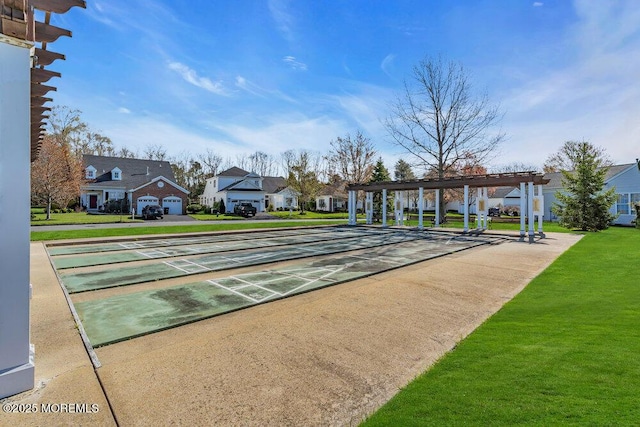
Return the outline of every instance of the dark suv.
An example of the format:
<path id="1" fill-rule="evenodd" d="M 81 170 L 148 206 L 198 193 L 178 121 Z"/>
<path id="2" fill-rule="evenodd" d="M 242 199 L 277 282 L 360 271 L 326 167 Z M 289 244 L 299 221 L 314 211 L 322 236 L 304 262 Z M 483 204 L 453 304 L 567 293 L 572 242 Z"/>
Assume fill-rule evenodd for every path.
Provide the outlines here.
<path id="1" fill-rule="evenodd" d="M 142 211 L 142 218 L 146 220 L 149 219 L 162 219 L 163 217 L 163 209 L 161 206 L 157 205 L 147 205 Z"/>

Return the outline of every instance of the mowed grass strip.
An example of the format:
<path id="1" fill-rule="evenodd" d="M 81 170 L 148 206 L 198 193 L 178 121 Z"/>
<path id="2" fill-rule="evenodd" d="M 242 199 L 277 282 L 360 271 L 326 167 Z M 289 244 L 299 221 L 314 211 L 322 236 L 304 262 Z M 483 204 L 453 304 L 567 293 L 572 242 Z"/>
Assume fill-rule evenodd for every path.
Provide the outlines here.
<path id="1" fill-rule="evenodd" d="M 640 421 L 640 287 L 638 272 L 640 264 L 640 229 L 611 228 L 603 232 L 588 234 L 559 258 L 512 300 L 430 369 L 411 383 L 363 424 L 367 426 L 484 425 L 637 425 Z"/>
<path id="2" fill-rule="evenodd" d="M 275 220 L 272 222 L 262 222 L 242 221 L 217 224 L 176 225 L 122 228 L 100 228 L 69 230 L 51 231 L 31 231 L 31 241 L 61 240 L 66 239 L 110 237 L 119 236 L 132 236 L 162 234 L 172 234 L 187 233 L 208 232 L 232 230 L 243 230 L 269 228 L 310 226 L 311 227 L 323 225 L 340 225 L 340 223 L 333 221 L 315 221 L 311 222 L 289 221 L 279 221 Z"/>

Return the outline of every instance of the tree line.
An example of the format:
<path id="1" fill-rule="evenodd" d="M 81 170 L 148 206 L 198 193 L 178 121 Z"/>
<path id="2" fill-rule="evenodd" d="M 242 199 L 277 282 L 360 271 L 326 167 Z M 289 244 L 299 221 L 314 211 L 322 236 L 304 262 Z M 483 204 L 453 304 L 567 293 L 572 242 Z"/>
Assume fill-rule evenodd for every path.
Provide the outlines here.
<path id="1" fill-rule="evenodd" d="M 389 179 L 390 175 L 372 141 L 359 130 L 330 141 L 326 152 L 297 149 L 287 150 L 277 156 L 259 151 L 226 158 L 212 148 L 195 155 L 186 151 L 176 156 L 169 156 L 165 147 L 151 143 L 140 152 L 124 147 L 116 147 L 109 137 L 94 131 L 82 120 L 80 111 L 64 107 L 53 107 L 39 156 L 32 168 L 32 202 L 62 205 L 79 192 L 82 179 L 82 154 L 170 161 L 178 185 L 188 189 L 192 200 L 203 192 L 207 178 L 233 166 L 267 176 L 284 176 L 291 187 L 298 192 L 302 206 L 309 205 L 324 184 L 342 181 L 350 183 Z M 502 114 L 496 104 L 490 104 L 487 94 L 475 92 L 466 71 L 461 63 L 444 61 L 441 57 L 427 57 L 413 67 L 401 93 L 397 97 L 383 123 L 392 142 L 403 151 L 404 157 L 394 165 L 394 180 L 411 180 L 417 177 L 434 178 L 487 173 L 486 164 L 495 157 L 506 136 L 499 127 Z M 546 160 L 544 171 L 564 170 L 568 166 L 576 166 L 575 162 L 563 163 L 568 153 L 560 151 Z M 442 219 L 447 201 L 462 198 L 457 190 L 438 190 Z M 536 167 L 515 163 L 491 172 L 536 171 Z M 407 191 L 407 198 L 417 198 L 416 194 Z"/>

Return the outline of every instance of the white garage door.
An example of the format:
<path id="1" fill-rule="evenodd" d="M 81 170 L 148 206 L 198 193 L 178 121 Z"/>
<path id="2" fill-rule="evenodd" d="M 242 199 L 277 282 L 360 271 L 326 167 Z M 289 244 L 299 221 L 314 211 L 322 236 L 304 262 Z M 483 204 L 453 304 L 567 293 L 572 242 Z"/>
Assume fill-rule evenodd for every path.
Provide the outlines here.
<path id="1" fill-rule="evenodd" d="M 136 214 L 141 216 L 143 208 L 148 205 L 159 205 L 158 198 L 150 196 L 142 196 L 144 197 L 140 197 L 137 199 L 137 203 Z"/>
<path id="2" fill-rule="evenodd" d="M 165 197 L 162 201 L 163 208 L 168 208 L 168 213 L 171 214 L 182 215 L 182 199 L 174 196 L 168 196 L 170 197 Z"/>

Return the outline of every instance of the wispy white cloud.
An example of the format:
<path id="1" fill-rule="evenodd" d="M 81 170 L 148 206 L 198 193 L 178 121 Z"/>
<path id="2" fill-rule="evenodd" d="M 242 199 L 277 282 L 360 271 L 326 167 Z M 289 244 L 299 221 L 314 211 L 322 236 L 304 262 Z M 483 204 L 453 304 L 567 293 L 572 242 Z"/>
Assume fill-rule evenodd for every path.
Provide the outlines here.
<path id="1" fill-rule="evenodd" d="M 168 62 L 168 68 L 178 73 L 184 80 L 193 85 L 219 95 L 228 95 L 228 92 L 223 85 L 221 81 L 214 82 L 206 77 L 200 77 L 197 72 L 186 65 L 179 62 Z"/>
<path id="2" fill-rule="evenodd" d="M 294 28 L 294 19 L 292 15 L 288 10 L 289 2 L 288 0 L 269 0 L 268 5 L 271 16 L 275 23 L 277 28 L 286 40 L 293 41 L 294 37 L 293 26 Z"/>
<path id="3" fill-rule="evenodd" d="M 383 72 L 388 76 L 392 78 L 394 77 L 391 73 L 393 69 L 393 63 L 396 56 L 396 55 L 392 54 L 388 54 L 382 61 L 380 66 Z"/>
<path id="4" fill-rule="evenodd" d="M 311 117 L 298 113 L 285 113 L 261 118 L 260 123 L 240 123 L 232 124 L 224 123 L 218 124 L 217 129 L 225 134 L 228 139 L 236 142 L 236 146 L 242 147 L 243 151 L 263 151 L 270 154 L 277 155 L 289 149 L 306 149 L 314 151 L 323 151 L 329 146 L 329 142 L 337 137 L 349 131 L 347 124 L 343 121 L 325 116 Z"/>
<path id="5" fill-rule="evenodd" d="M 541 73 L 539 69 L 535 70 L 538 74 L 531 74 L 523 84 L 512 88 L 503 99 L 502 104 L 506 112 L 504 127 L 511 141 L 504 147 L 506 157 L 512 156 L 541 164 L 549 154 L 555 153 L 565 140 L 585 139 L 606 149 L 608 154 L 618 163 L 629 163 L 640 150 L 640 125 L 637 120 L 640 115 L 640 87 L 636 84 L 640 58 L 636 53 L 640 48 L 640 13 L 634 1 L 608 2 L 596 2 L 576 0 L 574 4 L 578 20 L 567 32 L 568 49 L 575 53 L 575 59 L 565 66 Z"/>
<path id="6" fill-rule="evenodd" d="M 235 86 L 241 89 L 256 96 L 263 98 L 275 98 L 287 101 L 293 103 L 298 103 L 295 99 L 282 93 L 281 91 L 268 89 L 262 87 L 250 81 L 242 76 L 236 76 L 235 82 Z"/>
<path id="7" fill-rule="evenodd" d="M 119 107 L 117 111 L 122 114 L 130 114 L 131 112 L 128 108 L 124 107 Z"/>
<path id="8" fill-rule="evenodd" d="M 541 7 L 545 4 L 543 2 L 539 2 L 537 1 L 533 3 L 533 6 L 536 7 Z"/>
<path id="9" fill-rule="evenodd" d="M 291 68 L 295 70 L 306 71 L 308 69 L 306 64 L 297 60 L 294 56 L 285 56 L 282 60 Z"/>

